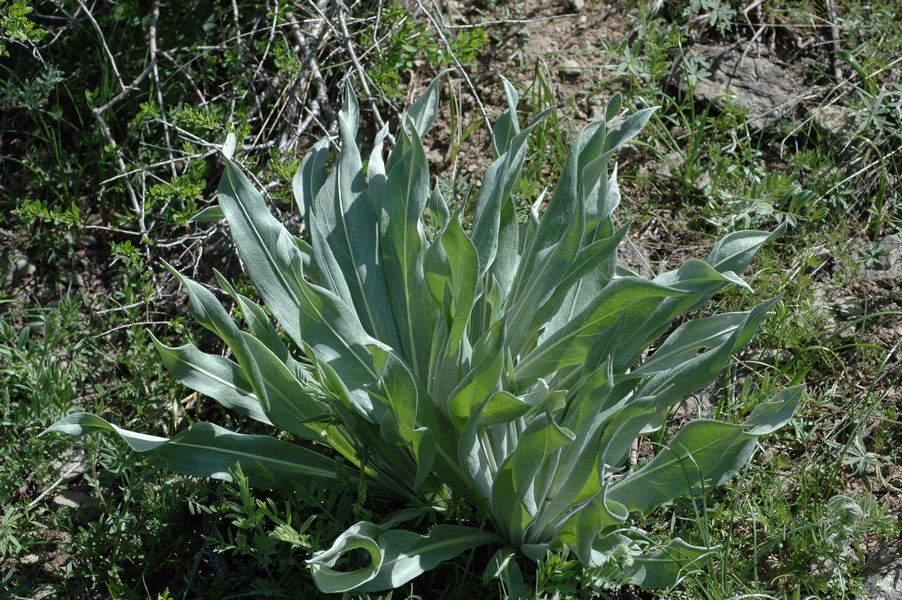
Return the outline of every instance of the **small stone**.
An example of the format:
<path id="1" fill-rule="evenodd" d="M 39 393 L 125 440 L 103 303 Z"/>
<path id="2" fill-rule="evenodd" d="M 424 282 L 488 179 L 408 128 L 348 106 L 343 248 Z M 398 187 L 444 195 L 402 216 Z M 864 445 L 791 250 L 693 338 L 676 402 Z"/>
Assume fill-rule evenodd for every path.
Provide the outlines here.
<path id="1" fill-rule="evenodd" d="M 62 479 L 62 483 L 68 483 L 76 479 L 86 472 L 88 467 L 86 454 L 82 449 L 78 448 L 72 447 L 62 453 L 58 459 L 51 462 L 51 466 L 56 476 Z"/>
<path id="2" fill-rule="evenodd" d="M 889 552 L 885 546 L 881 544 L 879 548 L 869 557 L 869 561 L 875 564 L 880 564 L 882 565 L 890 563 L 894 560 L 894 556 Z"/>
<path id="3" fill-rule="evenodd" d="M 825 246 L 812 246 L 808 252 L 809 256 L 816 260 L 823 261 L 831 259 L 831 253 L 830 249 Z"/>
<path id="4" fill-rule="evenodd" d="M 857 298 L 847 298 L 835 303 L 834 308 L 837 317 L 843 319 L 851 319 L 862 316 L 865 313 L 863 304 L 861 300 Z"/>
<path id="5" fill-rule="evenodd" d="M 58 591 L 51 585 L 46 584 L 37 587 L 30 592 L 32 600 L 42 600 L 48 598 L 56 597 Z"/>
<path id="6" fill-rule="evenodd" d="M 67 507 L 77 511 L 79 520 L 86 521 L 92 521 L 100 516 L 100 499 L 78 492 L 70 490 L 64 490 L 59 493 L 53 498 L 53 502 L 58 505 Z"/>
<path id="7" fill-rule="evenodd" d="M 855 118 L 844 108 L 834 105 L 823 105 L 814 110 L 813 115 L 814 119 L 822 133 L 828 137 L 835 138 L 842 138 L 847 137 L 856 131 L 859 124 Z"/>
<path id="8" fill-rule="evenodd" d="M 902 282 L 902 240 L 897 233 L 885 237 L 871 246 L 865 255 L 873 257 L 873 263 L 867 266 L 864 276 L 865 280 L 872 281 L 884 287 L 891 289 Z"/>
<path id="9" fill-rule="evenodd" d="M 835 575 L 835 566 L 832 560 L 828 558 L 819 557 L 810 560 L 809 567 L 812 574 L 830 579 Z"/>
<path id="10" fill-rule="evenodd" d="M 63 277 L 66 283 L 70 286 L 74 288 L 84 288 L 85 284 L 84 277 L 79 273 L 68 272 L 70 273 L 64 273 Z"/>
<path id="11" fill-rule="evenodd" d="M 578 75 L 583 71 L 583 67 L 580 63 L 575 60 L 571 58 L 567 58 L 562 61 L 559 67 L 560 71 L 566 75 Z"/>
<path id="12" fill-rule="evenodd" d="M 28 554 L 21 558 L 19 562 L 23 566 L 28 566 L 37 564 L 40 560 L 39 556 L 35 554 Z"/>
<path id="13" fill-rule="evenodd" d="M 22 281 L 31 277 L 36 273 L 36 267 L 29 259 L 23 256 L 21 256 L 15 260 L 11 272 L 12 277 L 10 278 L 15 282 Z"/>
<path id="14" fill-rule="evenodd" d="M 581 12 L 585 9 L 586 5 L 586 0 L 570 0 L 570 5 L 573 11 L 577 12 Z"/>

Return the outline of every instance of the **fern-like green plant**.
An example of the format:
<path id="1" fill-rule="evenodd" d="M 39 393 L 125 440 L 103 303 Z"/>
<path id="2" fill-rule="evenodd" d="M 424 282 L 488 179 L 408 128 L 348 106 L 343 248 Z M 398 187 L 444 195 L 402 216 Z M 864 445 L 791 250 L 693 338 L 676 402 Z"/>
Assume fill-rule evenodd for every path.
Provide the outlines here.
<path id="1" fill-rule="evenodd" d="M 719 486 L 747 462 L 757 439 L 789 421 L 803 392 L 791 387 L 756 407 L 741 425 L 702 419 L 687 423 L 650 461 L 635 469 L 627 461 L 634 440 L 662 428 L 672 407 L 714 381 L 736 351 L 747 344 L 775 301 L 766 301 L 751 310 L 688 320 L 659 342 L 677 316 L 692 312 L 730 284 L 747 287 L 739 275 L 773 234 L 750 231 L 732 233 L 716 244 L 706 260 L 694 260 L 648 281 L 617 265 L 617 249 L 627 227 L 615 228 L 611 217 L 620 200 L 616 175 L 607 166 L 616 149 L 639 133 L 653 109 L 639 111 L 611 128 L 620 111 L 619 95 L 607 103 L 604 120 L 590 124 L 576 137 L 559 182 L 550 199 L 538 198 L 522 224 L 512 197 L 527 151 L 527 135 L 546 112 L 521 131 L 517 116 L 518 92 L 504 81 L 509 107 L 494 124 L 494 161 L 484 177 L 469 227 L 432 186 L 422 139 L 435 117 L 440 94 L 435 81 L 409 109 L 387 160 L 382 156 L 386 130 L 379 132 L 365 168 L 357 145 L 358 103 L 349 86 L 340 116 L 340 149 L 329 172 L 330 142 L 316 144 L 303 161 L 294 180 L 294 194 L 309 231 L 309 243 L 290 234 L 269 212 L 262 196 L 231 160 L 235 140 L 228 143 L 219 202 L 249 276 L 277 324 L 220 276 L 218 281 L 243 314 L 247 329 L 239 328 L 210 290 L 176 273 L 188 290 L 192 316 L 227 342 L 235 360 L 203 353 L 191 344 L 174 349 L 157 343 L 164 364 L 186 385 L 258 420 L 310 441 L 302 446 L 266 436 L 242 435 L 203 422 L 167 439 L 129 432 L 87 413 L 71 414 L 48 429 L 73 434 L 114 430 L 139 451 L 159 452 L 175 472 L 225 478 L 237 462 L 252 481 L 292 480 L 309 485 L 364 483 L 368 492 L 442 512 L 453 502 L 465 501 L 489 517 L 483 526 L 437 523 L 425 536 L 402 527 L 416 511 L 402 510 L 378 523 L 358 522 L 309 562 L 317 585 L 326 593 L 394 589 L 443 561 L 483 544 L 499 548 L 487 570 L 503 578 L 516 596 L 521 575 L 514 556 L 543 559 L 549 550 L 571 549 L 582 564 L 617 580 L 649 586 L 672 586 L 715 550 L 649 536 L 630 525 L 630 514 Z M 348 570 L 340 560 L 355 551 L 370 555 L 367 564 Z M 645 359 L 643 353 L 657 340 L 658 348 Z M 292 352 L 277 327 L 294 343 Z"/>

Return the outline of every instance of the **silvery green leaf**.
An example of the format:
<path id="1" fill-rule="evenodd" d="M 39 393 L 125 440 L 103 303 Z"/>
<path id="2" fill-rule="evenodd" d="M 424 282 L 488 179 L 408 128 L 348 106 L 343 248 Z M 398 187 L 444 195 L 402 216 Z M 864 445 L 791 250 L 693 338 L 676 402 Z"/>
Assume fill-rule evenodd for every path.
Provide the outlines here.
<path id="1" fill-rule="evenodd" d="M 512 140 L 520 131 L 516 110 L 519 102 L 519 96 L 515 88 L 506 78 L 501 77 L 507 99 L 508 107 L 501 115 L 496 122 L 493 128 L 493 134 L 492 141 L 494 158 L 496 159 L 508 152 Z"/>
<path id="2" fill-rule="evenodd" d="M 532 326 L 536 312 L 543 314 L 541 308 L 554 294 L 577 258 L 582 239 L 583 229 L 582 208 L 577 206 L 570 224 L 560 240 L 542 251 L 537 255 L 532 273 L 521 288 L 516 302 L 509 311 L 509 345 L 518 352 L 522 345 L 530 342 L 530 334 L 537 333 Z"/>
<path id="3" fill-rule="evenodd" d="M 673 332 L 644 364 L 632 371 L 630 375 L 639 377 L 660 372 L 678 367 L 698 355 L 701 351 L 717 347 L 734 335 L 737 328 L 743 327 L 743 333 L 736 341 L 733 352 L 748 344 L 760 321 L 757 317 L 750 319 L 750 313 L 727 313 L 685 322 Z M 775 299 L 761 304 L 754 309 L 756 314 L 767 313 L 777 300 Z"/>
<path id="4" fill-rule="evenodd" d="M 197 213 L 188 220 L 188 223 L 192 223 L 208 221 L 218 221 L 224 218 L 225 216 L 221 208 L 217 205 L 212 205 Z"/>
<path id="5" fill-rule="evenodd" d="M 399 346 L 378 249 L 378 226 L 372 204 L 369 199 L 362 163 L 356 144 L 356 137 L 359 114 L 357 101 L 351 87 L 347 86 L 344 106 L 338 116 L 342 148 L 335 167 L 316 196 L 310 209 L 310 228 L 313 252 L 325 287 L 340 297 L 345 303 L 354 308 L 365 330 L 374 337 L 394 347 Z"/>
<path id="6" fill-rule="evenodd" d="M 390 169 L 386 184 L 380 245 L 389 299 L 397 331 L 401 353 L 418 377 L 425 377 L 430 348 L 426 335 L 432 332 L 435 314 L 427 294 L 423 267 L 425 239 L 422 218 L 429 195 L 429 175 L 425 152 L 418 136 L 411 131 L 410 147 Z"/>
<path id="7" fill-rule="evenodd" d="M 488 398 L 485 406 L 479 415 L 478 424 L 481 427 L 487 427 L 509 423 L 521 417 L 527 413 L 532 406 L 521 399 L 506 391 L 500 391 L 493 394 Z"/>
<path id="8" fill-rule="evenodd" d="M 302 239 L 295 237 L 294 240 L 296 248 L 301 257 L 301 261 L 298 267 L 298 271 L 303 274 L 304 278 L 317 285 L 321 285 L 322 279 L 318 268 L 314 262 L 312 247 Z"/>
<path id="9" fill-rule="evenodd" d="M 597 298 L 571 321 L 541 343 L 521 360 L 516 369 L 517 383 L 521 388 L 538 378 L 566 367 L 581 364 L 596 336 L 615 323 L 621 315 L 628 312 L 627 330 L 635 322 L 644 322 L 651 311 L 665 298 L 682 294 L 682 292 L 638 278 L 622 278 L 613 281 Z"/>
<path id="10" fill-rule="evenodd" d="M 767 311 L 774 301 L 770 301 L 759 305 L 745 314 L 744 321 L 736 327 L 730 336 L 723 339 L 721 343 L 667 370 L 659 372 L 646 381 L 636 393 L 649 398 L 656 408 L 658 416 L 651 421 L 644 432 L 649 432 L 661 427 L 663 419 L 675 403 L 713 383 L 730 359 L 731 355 L 743 346 L 739 342 L 747 343 L 756 329 L 767 316 Z"/>
<path id="11" fill-rule="evenodd" d="M 291 235 L 270 213 L 259 193 L 251 183 L 231 161 L 226 160 L 226 167 L 219 189 L 219 202 L 229 223 L 231 232 L 239 253 L 255 286 L 278 321 L 295 343 L 302 344 L 302 339 L 298 320 L 300 299 L 295 281 L 293 264 L 301 264 L 302 257 Z"/>
<path id="12" fill-rule="evenodd" d="M 611 281 L 616 263 L 617 247 L 627 232 L 628 226 L 624 225 L 621 229 L 609 236 L 581 248 L 547 301 L 540 305 L 532 320 L 532 328 L 537 329 L 545 324 L 539 341 L 546 339 L 571 320 L 593 300 L 598 296 L 605 285 Z"/>
<path id="13" fill-rule="evenodd" d="M 268 424 L 272 424 L 261 407 L 255 394 L 253 386 L 246 377 L 241 366 L 225 357 L 203 353 L 192 344 L 184 345 L 180 347 L 167 347 L 151 334 L 152 339 L 167 369 L 184 385 L 215 400 L 224 407 L 234 409 L 256 420 Z"/>
<path id="14" fill-rule="evenodd" d="M 613 377 L 610 360 L 604 369 L 597 369 L 585 386 L 581 386 L 579 394 L 569 402 L 568 409 L 570 413 L 562 421 L 562 425 L 575 434 L 574 440 L 563 449 L 557 464 L 555 475 L 547 494 L 548 501 L 533 526 L 540 531 L 550 527 L 551 533 L 563 526 L 565 521 L 575 516 L 574 507 L 585 501 L 589 489 L 594 490 L 598 474 L 598 458 L 603 456 L 599 451 L 600 431 L 615 409 L 607 406 L 608 398 L 613 388 Z"/>
<path id="15" fill-rule="evenodd" d="M 451 312 L 445 316 L 450 328 L 447 351 L 455 354 L 466 333 L 477 291 L 477 272 L 478 266 L 476 249 L 464 231 L 458 213 L 449 220 L 447 225 L 427 251 L 425 261 L 425 276 L 432 297 L 439 306 L 447 302 Z"/>
<path id="16" fill-rule="evenodd" d="M 406 119 L 411 123 L 419 138 L 425 136 L 435 119 L 437 112 L 440 93 L 439 87 L 439 83 L 442 77 L 451 70 L 445 70 L 440 73 L 432 80 L 423 93 L 416 101 L 411 104 L 406 113 Z"/>
<path id="17" fill-rule="evenodd" d="M 418 488 L 429 475 L 433 474 L 439 483 L 452 486 L 462 497 L 477 505 L 481 505 L 481 498 L 474 493 L 470 486 L 464 470 L 457 461 L 457 430 L 429 395 L 427 391 L 414 377 L 408 365 L 393 352 L 380 347 L 371 346 L 369 350 L 373 354 L 375 367 L 380 371 L 379 379 L 368 388 L 371 394 L 388 408 L 389 418 L 386 414 L 381 417 L 381 424 L 395 429 L 390 433 L 396 436 L 395 442 L 408 447 L 417 460 L 416 473 L 413 488 Z"/>
<path id="18" fill-rule="evenodd" d="M 596 122 L 588 125 L 579 133 L 571 148 L 559 180 L 540 220 L 536 212 L 535 219 L 538 223 L 534 233 L 529 234 L 529 239 L 523 251 L 512 292 L 515 298 L 519 298 L 522 289 L 535 268 L 534 264 L 539 253 L 560 241 L 570 227 L 579 201 L 579 177 L 584 165 L 596 157 L 605 137 L 604 124 Z"/>
<path id="19" fill-rule="evenodd" d="M 325 166 L 329 156 L 329 140 L 323 140 L 314 145 L 303 158 L 292 180 L 292 188 L 296 204 L 305 222 L 309 227 L 310 217 L 310 207 L 314 199 L 326 181 L 327 173 Z"/>
<path id="20" fill-rule="evenodd" d="M 786 224 L 782 223 L 777 229 L 770 233 L 757 231 L 741 231 L 730 233 L 716 243 L 706 260 L 707 263 L 720 272 L 731 271 L 740 275 L 747 267 L 756 253 L 768 242 L 780 236 L 785 232 Z"/>
<path id="21" fill-rule="evenodd" d="M 611 130 L 605 138 L 601 153 L 605 153 L 620 146 L 636 137 L 657 109 L 657 107 L 654 107 L 640 110 L 626 118 L 620 126 L 616 129 Z"/>
<path id="22" fill-rule="evenodd" d="M 571 431 L 562 427 L 546 413 L 531 420 L 521 435 L 516 448 L 512 453 L 508 462 L 501 469 L 510 468 L 513 473 L 514 490 L 517 496 L 531 516 L 535 517 L 541 507 L 553 500 L 546 496 L 548 482 L 539 481 L 538 476 L 556 451 L 571 443 L 576 436 Z"/>
<path id="23" fill-rule="evenodd" d="M 317 359 L 329 365 L 348 389 L 351 402 L 364 418 L 378 422 L 378 415 L 369 414 L 373 407 L 365 388 L 377 379 L 378 374 L 373 365 L 373 359 L 366 346 L 380 343 L 366 333 L 353 310 L 334 294 L 323 288 L 298 279 L 298 291 L 301 298 L 299 321 L 300 328 L 310 337 L 306 346 Z"/>
<path id="24" fill-rule="evenodd" d="M 451 216 L 449 208 L 440 190 L 438 185 L 435 185 L 427 203 L 427 212 L 437 229 L 444 229 L 449 223 Z"/>
<path id="25" fill-rule="evenodd" d="M 518 496 L 515 487 L 513 470 L 508 459 L 499 469 L 492 483 L 491 496 L 491 508 L 494 524 L 506 543 L 513 547 L 518 548 L 525 542 L 525 531 L 533 520 L 524 503 Z"/>
<path id="26" fill-rule="evenodd" d="M 617 115 L 621 107 L 622 99 L 622 95 L 618 92 L 613 95 L 608 101 L 605 106 L 604 119 L 607 122 L 611 122 Z"/>
<path id="27" fill-rule="evenodd" d="M 434 409 L 431 399 L 424 397 L 425 391 L 420 389 L 405 363 L 391 352 L 377 347 L 371 347 L 370 351 L 374 353 L 375 367 L 382 370 L 378 380 L 369 387 L 370 394 L 380 399 L 387 408 L 380 421 L 381 436 L 388 444 L 406 447 L 416 460 L 416 474 L 411 488 L 419 490 L 428 477 L 433 471 L 436 454 L 435 440 L 429 428 L 419 426 L 418 417 L 430 421 L 426 412 Z"/>
<path id="28" fill-rule="evenodd" d="M 660 505 L 686 493 L 701 493 L 720 486 L 746 464 L 754 447 L 755 439 L 785 425 L 792 416 L 801 399 L 803 389 L 795 387 L 781 391 L 773 400 L 758 407 L 744 424 L 733 424 L 701 419 L 690 421 L 676 435 L 649 463 L 613 483 L 608 492 L 609 497 L 633 511 Z"/>
<path id="29" fill-rule="evenodd" d="M 387 123 L 377 134 L 373 144 L 373 148 L 368 160 L 367 175 L 367 190 L 374 214 L 377 220 L 381 219 L 382 211 L 382 207 L 386 178 L 386 167 L 382 155 L 384 142 L 388 134 L 388 128 Z"/>
<path id="30" fill-rule="evenodd" d="M 519 250 L 520 232 L 516 206 L 512 197 L 508 197 L 502 204 L 499 222 L 498 242 L 494 260 L 488 273 L 489 279 L 496 282 L 500 300 L 506 299 L 510 292 L 515 276 L 520 258 Z"/>
<path id="31" fill-rule="evenodd" d="M 609 500 L 603 491 L 593 496 L 580 511 L 570 528 L 573 532 L 577 554 L 584 565 L 597 568 L 606 565 L 619 546 L 629 546 L 631 540 L 625 536 L 615 533 L 604 536 L 599 536 L 604 530 L 619 529 L 629 516 L 626 507 L 614 501 Z"/>
<path id="32" fill-rule="evenodd" d="M 475 407 L 481 405 L 496 389 L 500 384 L 504 356 L 501 350 L 501 340 L 491 347 L 496 351 L 491 351 L 466 374 L 455 389 L 451 393 L 447 401 L 447 405 L 452 418 L 460 429 L 471 416 Z"/>
<path id="33" fill-rule="evenodd" d="M 459 463 L 463 469 L 466 479 L 486 506 L 492 501 L 494 477 L 499 465 L 493 462 L 496 456 L 490 456 L 491 451 L 490 442 L 486 439 L 481 422 L 483 411 L 490 399 L 487 400 L 474 409 L 472 418 L 464 423 L 458 440 L 457 457 Z"/>
<path id="34" fill-rule="evenodd" d="M 226 140 L 222 148 L 222 153 L 225 158 L 230 160 L 233 158 L 237 145 L 237 138 L 234 132 L 229 132 L 227 135 Z"/>
<path id="35" fill-rule="evenodd" d="M 332 428 L 324 423 L 331 420 L 331 412 L 327 404 L 314 398 L 281 360 L 262 342 L 252 335 L 242 332 L 250 368 L 246 369 L 262 406 L 269 419 L 274 425 L 291 433 L 319 442 L 326 442 L 326 430 Z"/>
<path id="36" fill-rule="evenodd" d="M 751 291 L 751 287 L 732 271 L 718 271 L 706 262 L 698 259 L 689 259 L 676 271 L 665 273 L 655 278 L 655 282 L 664 285 L 668 285 L 684 291 L 707 295 L 715 293 L 730 284 L 738 285 Z"/>
<path id="37" fill-rule="evenodd" d="M 263 343 L 273 352 L 277 355 L 280 360 L 292 366 L 295 361 L 290 356 L 287 348 L 279 336 L 277 331 L 261 307 L 246 297 L 238 293 L 218 270 L 213 271 L 221 288 L 226 291 L 239 306 L 246 322 L 254 336 Z"/>
<path id="38" fill-rule="evenodd" d="M 501 540 L 493 533 L 473 528 L 454 525 L 435 525 L 426 536 L 403 530 L 392 529 L 386 530 L 369 522 L 360 522 L 350 528 L 337 538 L 330 549 L 316 554 L 308 562 L 312 568 L 314 580 L 323 593 L 372 592 L 394 589 L 402 586 L 417 576 L 462 553 L 485 544 L 497 543 Z M 368 565 L 356 570 L 339 570 L 335 568 L 343 556 L 361 549 L 369 555 Z"/>
<path id="39" fill-rule="evenodd" d="M 240 342 L 238 335 L 239 330 L 237 326 L 214 294 L 202 285 L 182 275 L 166 262 L 162 261 L 164 265 L 180 282 L 189 291 L 189 310 L 192 317 L 200 324 L 222 338 L 227 342 Z M 239 347 L 238 352 L 242 352 Z"/>
<path id="40" fill-rule="evenodd" d="M 687 576 L 699 572 L 712 555 L 717 554 L 718 548 L 712 548 L 690 545 L 679 538 L 675 538 L 664 545 L 642 554 L 632 556 L 629 566 L 623 566 L 616 578 L 623 582 L 638 585 L 648 588 L 662 588 L 675 586 Z"/>
<path id="41" fill-rule="evenodd" d="M 98 432 L 115 432 L 137 452 L 155 452 L 165 460 L 172 471 L 196 477 L 209 477 L 231 481 L 230 471 L 238 463 L 253 485 L 268 485 L 278 480 L 294 481 L 306 485 L 324 481 L 338 483 L 337 472 L 341 469 L 335 462 L 314 451 L 263 435 L 247 435 L 237 434 L 210 423 L 197 423 L 170 439 L 128 431 L 90 413 L 73 413 L 52 424 L 44 433 L 59 432 L 77 436 Z M 267 470 L 269 474 L 259 471 L 258 465 Z"/>
<path id="42" fill-rule="evenodd" d="M 509 148 L 487 170 L 477 199 L 471 238 L 478 251 L 479 261 L 479 276 L 484 275 L 495 258 L 498 246 L 501 211 L 511 194 L 520 174 L 526 153 L 528 136 L 541 119 L 538 119 L 535 123 L 512 138 L 509 143 Z M 540 115 L 543 119 L 547 111 Z"/>

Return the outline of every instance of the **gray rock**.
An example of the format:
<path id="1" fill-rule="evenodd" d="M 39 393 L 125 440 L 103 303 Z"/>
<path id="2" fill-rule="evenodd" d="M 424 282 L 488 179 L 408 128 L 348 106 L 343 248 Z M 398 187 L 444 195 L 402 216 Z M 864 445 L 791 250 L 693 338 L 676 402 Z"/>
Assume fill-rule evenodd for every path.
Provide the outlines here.
<path id="1" fill-rule="evenodd" d="M 95 520 L 99 517 L 101 513 L 100 509 L 101 503 L 99 499 L 88 494 L 72 490 L 62 490 L 53 497 L 54 504 L 71 509 L 76 512 L 76 520 L 79 522 L 87 522 Z"/>
<path id="2" fill-rule="evenodd" d="M 902 567 L 897 567 L 885 573 L 872 575 L 866 578 L 864 584 L 868 600 L 902 600 Z"/>
<path id="3" fill-rule="evenodd" d="M 866 265 L 864 280 L 872 281 L 884 287 L 892 288 L 898 285 L 902 285 L 902 238 L 897 233 L 885 237 L 869 247 L 866 252 L 873 260 L 872 264 Z"/>
<path id="4" fill-rule="evenodd" d="M 558 68 L 564 75 L 571 76 L 579 75 L 583 71 L 583 66 L 577 61 L 571 58 L 565 58 L 560 64 Z"/>
<path id="5" fill-rule="evenodd" d="M 12 283 L 20 283 L 32 277 L 36 272 L 36 266 L 25 256 L 16 252 L 14 252 L 7 256 L 8 263 L 5 279 Z"/>
<path id="6" fill-rule="evenodd" d="M 57 591 L 52 585 L 45 584 L 39 586 L 35 588 L 31 591 L 31 600 L 42 600 L 46 598 L 51 598 L 56 597 Z"/>
<path id="7" fill-rule="evenodd" d="M 828 137 L 835 139 L 842 139 L 848 137 L 856 131 L 859 124 L 859 120 L 854 118 L 847 109 L 834 105 L 823 105 L 817 107 L 813 113 L 813 117 L 821 132 Z"/>
<path id="8" fill-rule="evenodd" d="M 53 501 L 58 505 L 74 509 L 91 509 L 100 506 L 100 500 L 89 495 L 70 490 L 64 490 L 54 496 Z"/>
<path id="9" fill-rule="evenodd" d="M 51 468 L 54 472 L 56 476 L 60 478 L 62 483 L 68 483 L 76 479 L 86 472 L 88 468 L 86 453 L 81 448 L 71 447 L 63 452 L 58 459 L 51 462 Z"/>
<path id="10" fill-rule="evenodd" d="M 694 100 L 723 109 L 731 101 L 747 109 L 749 127 L 755 132 L 775 124 L 791 114 L 800 101 L 797 97 L 790 95 L 791 90 L 797 89 L 789 71 L 766 56 L 759 56 L 754 49 L 744 54 L 743 47 L 695 45 L 692 49 L 707 65 L 710 82 L 698 81 L 694 91 Z M 688 86 L 684 72 L 679 68 L 676 73 L 679 88 L 684 93 L 688 92 Z"/>

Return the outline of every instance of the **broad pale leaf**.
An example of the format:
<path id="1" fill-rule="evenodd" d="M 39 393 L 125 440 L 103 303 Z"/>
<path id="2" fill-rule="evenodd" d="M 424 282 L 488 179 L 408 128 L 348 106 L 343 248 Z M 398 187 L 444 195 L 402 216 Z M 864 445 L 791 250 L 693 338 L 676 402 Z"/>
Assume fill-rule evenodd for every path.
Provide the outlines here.
<path id="1" fill-rule="evenodd" d="M 711 556 L 717 553 L 718 548 L 710 548 L 691 545 L 676 537 L 665 545 L 648 552 L 632 557 L 632 564 L 620 571 L 618 579 L 625 583 L 633 584 L 648 588 L 663 588 L 676 585 L 686 577 L 692 574 L 699 572 Z"/>
<path id="2" fill-rule="evenodd" d="M 299 324 L 299 311 L 300 299 L 292 265 L 302 263 L 302 257 L 292 236 L 270 213 L 261 195 L 246 177 L 230 160 L 226 159 L 225 171 L 219 187 L 219 203 L 229 223 L 233 239 L 240 255 L 255 286 L 276 318 L 296 344 L 303 344 Z"/>
<path id="3" fill-rule="evenodd" d="M 366 346 L 380 343 L 365 332 L 352 309 L 334 294 L 325 289 L 308 283 L 301 279 L 298 283 L 298 289 L 302 299 L 299 320 L 302 329 L 309 337 L 309 342 L 306 346 L 317 359 L 329 365 L 348 389 L 349 397 L 359 414 L 372 422 L 378 422 L 382 415 L 371 414 L 374 408 L 365 387 L 375 381 L 378 375 L 373 365 L 372 357 Z"/>
<path id="4" fill-rule="evenodd" d="M 516 367 L 517 384 L 522 389 L 537 379 L 566 367 L 580 364 L 584 361 L 586 354 L 598 335 L 611 326 L 627 311 L 627 331 L 636 324 L 645 322 L 655 307 L 667 297 L 680 295 L 686 293 L 639 278 L 621 278 L 613 281 L 598 298 L 571 321 L 537 346 Z"/>
<path id="5" fill-rule="evenodd" d="M 231 480 L 229 472 L 238 463 L 253 485 L 269 485 L 274 481 L 285 480 L 307 485 L 324 482 L 339 483 L 337 473 L 340 468 L 334 461 L 308 449 L 278 440 L 270 436 L 237 434 L 210 423 L 197 423 L 170 439 L 128 431 L 90 413 L 73 413 L 55 423 L 43 433 L 60 432 L 78 436 L 96 432 L 118 434 L 137 452 L 156 452 L 164 459 L 171 470 L 186 475 Z M 262 466 L 269 474 L 259 471 L 258 466 Z M 354 477 L 350 472 L 345 477 Z"/>
<path id="6" fill-rule="evenodd" d="M 314 199 L 319 193 L 327 178 L 326 164 L 329 157 L 329 140 L 322 140 L 312 147 L 301 162 L 292 180 L 292 189 L 297 206 L 306 223 L 310 223 L 310 208 Z"/>
<path id="7" fill-rule="evenodd" d="M 168 347 L 152 336 L 153 341 L 166 367 L 184 385 L 215 400 L 226 408 L 234 409 L 256 420 L 268 424 L 272 424 L 259 403 L 252 384 L 248 380 L 241 366 L 225 357 L 203 353 L 192 344 L 184 345 L 180 347 Z"/>
<path id="8" fill-rule="evenodd" d="M 429 194 L 429 174 L 425 153 L 419 137 L 414 133 L 411 137 L 411 146 L 390 170 L 386 184 L 381 236 L 381 250 L 390 302 L 398 335 L 401 353 L 418 377 L 425 379 L 430 349 L 427 336 L 433 330 L 434 314 L 424 280 L 424 250 L 425 240 L 422 217 Z"/>
<path id="9" fill-rule="evenodd" d="M 386 530 L 372 523 L 360 522 L 351 527 L 338 538 L 329 550 L 317 554 L 307 562 L 312 566 L 313 577 L 319 589 L 324 593 L 373 592 L 393 589 L 402 586 L 417 576 L 464 552 L 483 545 L 500 542 L 500 538 L 493 533 L 474 528 L 452 525 L 435 525 L 426 536 L 403 530 L 392 529 Z M 342 571 L 335 568 L 341 558 L 355 550 L 363 550 L 370 556 L 369 564 L 357 570 Z"/>
<path id="10" fill-rule="evenodd" d="M 770 233 L 757 231 L 741 231 L 730 233 L 716 243 L 706 260 L 707 263 L 720 272 L 731 271 L 740 275 L 748 266 L 755 254 L 767 243 L 780 236 L 785 232 L 786 224 L 782 223 L 777 229 Z"/>
<path id="11" fill-rule="evenodd" d="M 746 423 L 737 425 L 702 419 L 692 421 L 683 427 L 665 448 L 646 465 L 616 481 L 608 491 L 609 498 L 622 504 L 631 510 L 642 510 L 663 504 L 686 493 L 701 493 L 719 486 L 744 466 L 752 452 L 755 439 L 785 425 L 791 418 L 802 396 L 802 388 L 796 387 L 785 390 L 773 401 L 758 407 Z"/>
<path id="12" fill-rule="evenodd" d="M 356 143 L 359 112 L 356 98 L 349 85 L 346 89 L 345 105 L 338 116 L 342 148 L 335 167 L 317 195 L 310 209 L 311 219 L 309 225 L 314 255 L 326 288 L 338 295 L 347 304 L 354 307 L 364 328 L 369 334 L 394 347 L 398 347 L 398 342 L 382 269 L 378 247 L 378 225 L 368 193 L 362 164 Z"/>

